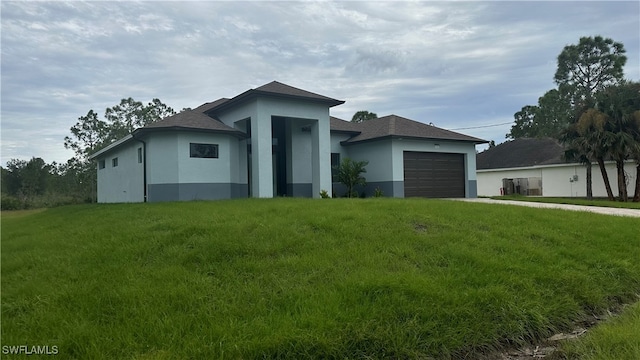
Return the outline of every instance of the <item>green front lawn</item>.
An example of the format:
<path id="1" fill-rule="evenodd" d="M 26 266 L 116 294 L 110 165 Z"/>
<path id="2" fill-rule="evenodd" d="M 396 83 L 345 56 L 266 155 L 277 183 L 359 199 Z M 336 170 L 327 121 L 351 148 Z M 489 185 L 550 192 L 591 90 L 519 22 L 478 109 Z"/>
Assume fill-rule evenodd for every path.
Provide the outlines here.
<path id="1" fill-rule="evenodd" d="M 34 213 L 3 213 L 1 255 L 2 345 L 56 345 L 62 358 L 80 359 L 331 358 L 458 358 L 538 339 L 573 328 L 573 322 L 584 314 L 603 311 L 615 304 L 636 301 L 640 288 L 638 220 L 578 212 L 420 199 L 280 199 L 199 202 L 68 206 Z"/>

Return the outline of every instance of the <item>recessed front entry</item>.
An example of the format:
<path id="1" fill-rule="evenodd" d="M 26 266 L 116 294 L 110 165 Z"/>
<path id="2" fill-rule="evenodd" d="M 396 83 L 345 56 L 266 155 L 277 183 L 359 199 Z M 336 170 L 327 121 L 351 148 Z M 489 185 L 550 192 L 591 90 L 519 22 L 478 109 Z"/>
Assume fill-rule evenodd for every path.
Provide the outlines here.
<path id="1" fill-rule="evenodd" d="M 464 154 L 446 153 L 416 152 L 405 151 L 403 155 L 404 173 L 404 197 L 452 198 L 460 198 L 465 197 L 465 169 Z"/>
<path id="2" fill-rule="evenodd" d="M 273 180 L 274 196 L 292 196 L 287 191 L 287 150 L 286 119 L 281 117 L 272 117 L 272 154 Z"/>

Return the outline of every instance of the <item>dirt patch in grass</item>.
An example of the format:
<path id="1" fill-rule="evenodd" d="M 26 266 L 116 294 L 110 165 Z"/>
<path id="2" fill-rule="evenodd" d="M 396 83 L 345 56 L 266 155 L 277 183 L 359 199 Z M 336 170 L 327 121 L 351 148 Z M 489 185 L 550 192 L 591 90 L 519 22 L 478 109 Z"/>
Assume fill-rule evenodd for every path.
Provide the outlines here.
<path id="1" fill-rule="evenodd" d="M 497 352 L 480 355 L 479 359 L 519 360 L 531 359 L 563 360 L 567 358 L 559 350 L 563 343 L 569 341 L 574 341 L 582 337 L 588 333 L 590 329 L 599 324 L 605 322 L 618 315 L 630 304 L 624 304 L 611 309 L 599 315 L 587 315 L 575 322 L 573 330 L 565 333 L 557 333 L 541 341 L 535 343 L 531 343 L 521 347 L 517 347 L 507 348 Z"/>

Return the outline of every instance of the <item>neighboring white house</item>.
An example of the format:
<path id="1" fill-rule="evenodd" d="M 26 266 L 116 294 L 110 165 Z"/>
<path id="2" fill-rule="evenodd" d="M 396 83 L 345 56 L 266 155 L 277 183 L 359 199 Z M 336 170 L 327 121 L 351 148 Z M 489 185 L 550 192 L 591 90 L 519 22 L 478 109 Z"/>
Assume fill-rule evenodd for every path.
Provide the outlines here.
<path id="1" fill-rule="evenodd" d="M 548 138 L 537 139 L 529 138 L 520 138 L 500 144 L 477 155 L 477 180 L 479 196 L 493 196 L 518 193 L 524 195 L 552 197 L 586 197 L 586 166 L 579 163 L 569 163 L 563 159 L 564 147 L 555 140 Z M 592 188 L 594 197 L 607 197 L 603 177 L 597 163 L 592 164 Z M 624 164 L 628 182 L 627 188 L 629 195 L 633 196 L 636 174 L 636 166 L 633 161 L 629 161 Z M 605 165 L 613 194 L 618 196 L 617 175 L 615 162 L 607 161 Z"/>
<path id="2" fill-rule="evenodd" d="M 229 99 L 223 98 L 180 113 L 143 127 L 92 155 L 98 164 L 98 202 L 130 202 L 287 196 L 318 197 L 322 189 L 342 195 L 340 186 L 332 181 L 332 168 L 345 158 L 369 161 L 366 174 L 367 186 L 360 190 L 370 196 L 377 188 L 390 197 L 420 196 L 429 197 L 476 197 L 476 145 L 487 141 L 393 115 L 383 117 L 356 124 L 330 116 L 329 109 L 344 102 L 279 83 L 275 81 Z"/>

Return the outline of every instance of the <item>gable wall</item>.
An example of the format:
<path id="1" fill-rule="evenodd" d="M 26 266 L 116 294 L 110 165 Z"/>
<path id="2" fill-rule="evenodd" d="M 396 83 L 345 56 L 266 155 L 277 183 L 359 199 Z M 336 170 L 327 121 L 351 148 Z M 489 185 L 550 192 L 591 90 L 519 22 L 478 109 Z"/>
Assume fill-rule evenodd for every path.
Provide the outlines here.
<path id="1" fill-rule="evenodd" d="M 209 199 L 222 199 L 247 196 L 246 165 L 244 170 L 238 160 L 240 156 L 239 141 L 233 136 L 222 134 L 202 132 L 182 132 L 153 133 L 146 138 L 149 154 L 147 159 L 148 179 L 148 201 L 167 201 Z M 218 144 L 218 158 L 190 158 L 190 143 Z"/>
<path id="2" fill-rule="evenodd" d="M 142 143 L 135 141 L 131 141 L 118 147 L 112 151 L 110 151 L 97 158 L 97 180 L 98 184 L 97 189 L 98 202 L 104 203 L 125 202 L 140 202 L 144 201 L 144 191 L 143 164 L 138 162 L 138 148 L 142 148 Z M 113 167 L 112 162 L 114 158 L 118 158 L 118 166 Z M 99 169 L 99 163 L 103 159 L 105 163 L 105 168 Z"/>

